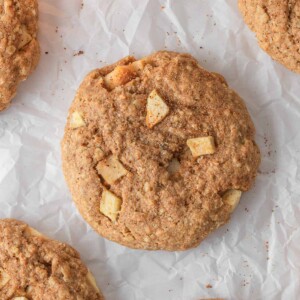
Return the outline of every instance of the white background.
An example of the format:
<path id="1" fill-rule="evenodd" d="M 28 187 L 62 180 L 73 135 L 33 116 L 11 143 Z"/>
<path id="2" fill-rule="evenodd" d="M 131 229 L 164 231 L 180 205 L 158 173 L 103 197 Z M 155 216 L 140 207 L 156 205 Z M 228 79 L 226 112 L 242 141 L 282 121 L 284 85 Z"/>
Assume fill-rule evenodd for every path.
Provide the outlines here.
<path id="1" fill-rule="evenodd" d="M 64 241 L 75 247 L 94 274 L 107 300 L 130 300 L 139 299 L 164 300 L 173 299 L 196 300 L 201 298 L 220 297 L 227 299 L 279 299 L 298 300 L 300 293 L 300 201 L 300 76 L 291 72 L 272 60 L 258 47 L 254 35 L 244 24 L 237 8 L 237 0 L 179 0 L 175 1 L 139 0 L 87 0 L 83 3 L 79 0 L 40 0 L 40 23 L 41 61 L 36 71 L 20 88 L 11 108 L 0 114 L 0 218 L 12 217 L 23 220 L 50 237 Z M 254 189 L 245 194 L 230 223 L 211 235 L 200 247 L 189 251 L 169 253 L 130 250 L 101 238 L 86 225 L 73 204 L 61 171 L 60 145 L 68 109 L 74 97 L 75 92 L 86 73 L 93 69 L 115 61 L 129 54 L 135 55 L 139 58 L 161 48 L 190 53 L 196 57 L 206 69 L 222 73 L 231 85 L 244 99 L 257 129 L 257 139 L 262 155 L 262 162 Z M 84 51 L 83 55 L 73 56 L 80 50 Z"/>

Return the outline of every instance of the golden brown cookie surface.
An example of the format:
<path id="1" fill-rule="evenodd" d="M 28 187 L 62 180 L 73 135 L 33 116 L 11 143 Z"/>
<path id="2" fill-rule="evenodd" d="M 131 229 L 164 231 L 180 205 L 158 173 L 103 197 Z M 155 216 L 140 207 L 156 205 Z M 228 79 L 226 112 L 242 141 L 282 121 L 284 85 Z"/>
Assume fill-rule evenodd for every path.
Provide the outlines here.
<path id="1" fill-rule="evenodd" d="M 78 91 L 70 110 L 62 145 L 63 167 L 65 176 L 75 202 L 80 212 L 89 224 L 104 237 L 132 248 L 151 249 L 182 250 L 197 246 L 209 233 L 228 221 L 231 213 L 237 205 L 242 192 L 249 189 L 255 178 L 260 159 L 259 151 L 254 141 L 254 127 L 244 104 L 240 97 L 228 87 L 223 77 L 207 71 L 200 67 L 196 60 L 189 55 L 165 51 L 156 53 L 138 61 L 131 57 L 125 58 L 115 65 L 93 71 L 86 77 Z"/>
<path id="2" fill-rule="evenodd" d="M 44 236 L 24 223 L 13 219 L 0 220 L 0 300 L 20 299 L 25 300 L 40 300 L 45 299 L 54 300 L 77 299 L 88 300 L 102 300 L 103 298 L 98 289 L 95 280 L 92 275 L 84 265 L 80 259 L 78 252 L 68 245 L 48 238 Z"/>
<path id="3" fill-rule="evenodd" d="M 300 74 L 300 0 L 239 0 L 239 6 L 245 20 L 248 25 L 256 34 L 259 43 L 262 49 L 266 51 L 271 57 L 291 70 Z"/>
<path id="4" fill-rule="evenodd" d="M 2 0 L 0 3 L 0 70 L 0 111 L 8 107 L 13 97 L 15 96 L 18 84 L 22 81 L 26 79 L 35 68 L 38 62 L 40 54 L 39 45 L 37 41 L 38 19 L 38 9 L 36 0 Z"/>

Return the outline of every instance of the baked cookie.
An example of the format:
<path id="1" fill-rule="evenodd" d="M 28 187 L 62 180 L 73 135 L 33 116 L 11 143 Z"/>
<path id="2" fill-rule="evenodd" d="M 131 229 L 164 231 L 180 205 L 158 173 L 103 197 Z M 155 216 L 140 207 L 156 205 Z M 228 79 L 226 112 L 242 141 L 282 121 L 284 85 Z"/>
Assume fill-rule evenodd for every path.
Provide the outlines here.
<path id="1" fill-rule="evenodd" d="M 295 72 L 300 73 L 300 1 L 298 0 L 239 0 L 239 6 L 245 20 L 248 25 L 256 34 L 259 43 L 262 49 L 266 51 L 271 57 L 291 70 Z"/>
<path id="2" fill-rule="evenodd" d="M 51 240 L 38 232 L 24 223 L 13 219 L 0 220 L 0 299 L 3 300 L 63 300 L 67 299 L 82 300 L 102 300 L 103 298 L 96 285 L 95 279 L 80 259 L 78 252 L 68 245 L 57 241 Z"/>
<path id="3" fill-rule="evenodd" d="M 0 3 L 0 85 L 0 111 L 8 107 L 13 97 L 15 96 L 18 84 L 22 81 L 26 79 L 35 68 L 38 62 L 40 54 L 39 45 L 37 41 L 38 17 L 38 9 L 36 0 L 2 0 Z"/>
<path id="4" fill-rule="evenodd" d="M 182 250 L 197 246 L 209 233 L 228 221 L 243 192 L 249 189 L 255 178 L 260 159 L 259 151 L 254 141 L 254 127 L 246 108 L 240 97 L 228 87 L 223 77 L 204 70 L 191 55 L 162 51 L 137 61 L 132 57 L 128 57 L 113 65 L 93 71 L 86 77 L 78 91 L 70 110 L 62 145 L 63 170 L 74 200 L 80 212 L 87 222 L 102 236 L 132 248 L 151 249 Z"/>

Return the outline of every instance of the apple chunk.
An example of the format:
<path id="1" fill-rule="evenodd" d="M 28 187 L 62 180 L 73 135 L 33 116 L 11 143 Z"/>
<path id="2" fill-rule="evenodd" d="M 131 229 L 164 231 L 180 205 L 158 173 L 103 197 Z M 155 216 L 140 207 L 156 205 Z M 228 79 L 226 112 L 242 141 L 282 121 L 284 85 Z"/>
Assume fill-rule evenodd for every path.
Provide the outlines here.
<path id="1" fill-rule="evenodd" d="M 31 227 L 29 227 L 26 229 L 26 233 L 30 236 L 32 236 L 42 238 L 46 238 L 43 234 Z"/>
<path id="2" fill-rule="evenodd" d="M 112 90 L 117 87 L 123 85 L 127 83 L 136 77 L 136 72 L 134 68 L 130 65 L 126 65 L 122 66 L 117 66 L 111 73 L 107 74 L 104 78 L 104 82 L 105 84 L 108 89 Z"/>
<path id="3" fill-rule="evenodd" d="M 238 204 L 240 200 L 242 193 L 242 191 L 238 190 L 231 189 L 231 190 L 226 191 L 222 198 L 225 203 L 230 206 L 231 206 L 231 211 L 234 211 Z"/>
<path id="4" fill-rule="evenodd" d="M 117 220 L 117 217 L 121 209 L 122 201 L 122 200 L 111 192 L 107 190 L 104 190 L 102 194 L 102 196 L 100 204 L 100 212 L 106 216 L 111 220 L 114 222 Z"/>
<path id="5" fill-rule="evenodd" d="M 133 61 L 135 62 L 131 63 L 131 65 L 136 72 L 141 72 L 144 68 L 147 63 L 146 59 L 140 59 L 142 60 Z"/>
<path id="6" fill-rule="evenodd" d="M 86 125 L 85 121 L 84 121 L 82 116 L 78 111 L 74 111 L 71 116 L 70 121 L 70 127 L 74 129 L 85 126 Z"/>
<path id="7" fill-rule="evenodd" d="M 169 108 L 162 98 L 160 96 L 156 90 L 153 90 L 149 95 L 147 101 L 147 107 L 146 124 L 149 128 L 153 128 L 156 124 L 160 123 L 168 114 L 169 112 Z"/>
<path id="8" fill-rule="evenodd" d="M 100 291 L 98 287 L 95 279 L 91 272 L 89 271 L 87 275 L 87 279 L 88 281 L 99 294 L 100 292 Z"/>
<path id="9" fill-rule="evenodd" d="M 32 39 L 32 37 L 28 32 L 25 26 L 22 26 L 21 31 L 19 46 L 18 48 L 20 49 L 27 45 Z"/>
<path id="10" fill-rule="evenodd" d="M 187 144 L 191 151 L 193 156 L 195 157 L 199 157 L 199 156 L 211 154 L 215 153 L 215 146 L 214 139 L 212 136 L 208 136 L 206 137 L 201 137 L 190 139 L 187 140 Z"/>
<path id="11" fill-rule="evenodd" d="M 112 155 L 109 157 L 101 161 L 97 164 L 97 169 L 98 173 L 102 176 L 106 183 L 110 184 L 110 185 L 114 183 L 119 179 L 126 175 L 128 172 L 119 161 L 117 157 L 116 157 Z"/>

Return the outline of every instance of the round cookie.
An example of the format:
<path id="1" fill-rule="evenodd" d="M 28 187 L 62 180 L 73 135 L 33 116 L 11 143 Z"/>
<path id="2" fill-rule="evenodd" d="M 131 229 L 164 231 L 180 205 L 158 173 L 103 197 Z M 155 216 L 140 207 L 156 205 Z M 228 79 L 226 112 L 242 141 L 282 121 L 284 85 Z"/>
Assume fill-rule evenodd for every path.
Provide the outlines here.
<path id="1" fill-rule="evenodd" d="M 255 179 L 260 159 L 259 151 L 254 141 L 254 127 L 243 101 L 234 91 L 229 88 L 221 75 L 211 73 L 202 68 L 192 56 L 163 50 L 137 61 L 132 57 L 128 57 L 113 65 L 93 71 L 84 79 L 71 106 L 62 144 L 62 154 L 64 174 L 74 200 L 84 219 L 100 234 L 106 238 L 132 248 L 149 249 L 182 250 L 197 246 L 209 233 L 228 221 L 241 196 L 242 191 L 247 191 Z"/>
<path id="2" fill-rule="evenodd" d="M 251 30 L 255 32 L 260 46 L 264 50 L 274 59 L 282 64 L 294 72 L 300 73 L 300 25 L 299 21 L 300 17 L 300 1 L 296 0 L 239 0 L 239 7 L 246 22 Z"/>
<path id="3" fill-rule="evenodd" d="M 36 0 L 20 0 L 16 1 L 8 0 L 0 1 L 0 67 L 1 71 L 0 76 L 0 111 L 6 109 L 9 105 L 13 97 L 15 96 L 18 84 L 29 76 L 31 72 L 35 69 L 39 59 L 40 54 L 39 45 L 37 41 L 38 19 L 38 6 Z"/>
<path id="4" fill-rule="evenodd" d="M 54 300 L 63 300 L 67 299 L 82 300 L 100 300 L 104 299 L 97 287 L 95 280 L 92 275 L 81 261 L 78 252 L 68 245 L 57 241 L 51 240 L 38 232 L 24 223 L 13 219 L 0 220 L 0 299 L 5 300 L 39 300 L 43 299 Z"/>

